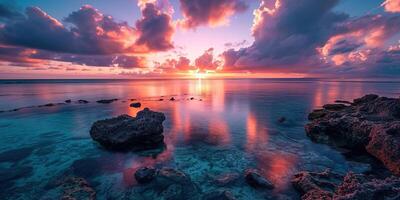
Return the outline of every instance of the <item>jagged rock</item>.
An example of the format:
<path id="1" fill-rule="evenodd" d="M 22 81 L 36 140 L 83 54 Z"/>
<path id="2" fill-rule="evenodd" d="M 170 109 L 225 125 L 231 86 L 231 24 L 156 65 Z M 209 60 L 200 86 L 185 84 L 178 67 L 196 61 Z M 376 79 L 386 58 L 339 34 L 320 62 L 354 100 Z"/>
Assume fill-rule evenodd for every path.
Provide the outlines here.
<path id="1" fill-rule="evenodd" d="M 203 196 L 203 200 L 234 200 L 236 199 L 230 191 L 226 190 L 221 190 L 223 191 L 215 191 L 208 193 Z"/>
<path id="2" fill-rule="evenodd" d="M 320 173 L 304 171 L 294 175 L 292 182 L 293 186 L 302 194 L 302 199 L 331 199 L 333 195 L 335 189 L 343 178 L 341 175 L 333 173 L 329 170 Z"/>
<path id="3" fill-rule="evenodd" d="M 334 195 L 334 199 L 347 200 L 364 200 L 387 199 L 400 199 L 400 178 L 396 177 L 391 177 L 384 179 L 376 179 L 365 175 L 359 174 L 348 173 L 344 178 L 343 183 L 336 189 L 336 193 Z"/>
<path id="4" fill-rule="evenodd" d="M 389 169 L 395 174 L 400 175 L 400 124 L 400 99 L 394 98 L 380 97 L 377 95 L 371 94 L 354 100 L 352 104 L 348 106 L 341 104 L 328 104 L 322 107 L 325 109 L 316 110 L 310 113 L 308 117 L 310 121 L 305 127 L 307 135 L 315 142 L 330 143 L 353 150 L 363 152 L 367 149 L 367 152 L 379 159 Z"/>
<path id="5" fill-rule="evenodd" d="M 95 101 L 98 103 L 105 104 L 109 104 L 115 101 L 118 101 L 120 99 L 103 99 L 105 100 L 101 100 Z"/>
<path id="6" fill-rule="evenodd" d="M 273 189 L 274 187 L 274 185 L 268 180 L 262 176 L 261 176 L 259 171 L 255 169 L 247 169 L 245 172 L 245 178 L 247 183 L 253 187 L 260 188 Z"/>
<path id="7" fill-rule="evenodd" d="M 106 148 L 118 150 L 137 149 L 145 149 L 158 147 L 163 144 L 164 135 L 162 135 L 163 131 L 163 127 L 162 123 L 165 119 L 164 113 L 154 112 L 147 108 L 143 110 L 138 112 L 136 117 L 132 117 L 128 115 L 122 115 L 115 118 L 100 120 L 94 123 L 91 128 L 90 133 L 92 139 L 96 141 Z"/>
<path id="8" fill-rule="evenodd" d="M 371 131 L 370 137 L 370 141 L 366 147 L 366 151 L 383 162 L 383 164 L 395 174 L 400 176 L 400 121 L 398 122 L 394 122 L 388 125 L 379 125 L 375 126 Z"/>
<path id="9" fill-rule="evenodd" d="M 130 107 L 139 108 L 141 107 L 141 103 L 139 102 L 134 102 L 136 103 L 132 103 L 131 102 Z"/>
<path id="10" fill-rule="evenodd" d="M 400 199 L 400 177 L 391 177 L 383 179 L 377 179 L 371 176 L 360 174 L 349 173 L 345 176 L 344 176 L 327 171 L 320 173 L 310 172 L 301 172 L 295 175 L 292 181 L 293 186 L 301 193 L 303 200 L 323 199 L 346 200 L 364 200 L 387 199 Z"/>
<path id="11" fill-rule="evenodd" d="M 149 167 L 142 167 L 136 171 L 134 175 L 137 182 L 140 183 L 146 183 L 151 182 L 154 178 L 156 174 L 156 169 Z"/>

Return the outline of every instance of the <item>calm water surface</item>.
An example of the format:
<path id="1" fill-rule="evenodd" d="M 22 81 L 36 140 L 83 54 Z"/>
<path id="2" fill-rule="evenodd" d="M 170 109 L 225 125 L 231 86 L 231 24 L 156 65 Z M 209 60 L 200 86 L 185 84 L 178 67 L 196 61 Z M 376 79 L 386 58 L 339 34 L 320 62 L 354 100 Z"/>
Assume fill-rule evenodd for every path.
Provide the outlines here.
<path id="1" fill-rule="evenodd" d="M 340 173 L 350 170 L 360 172 L 368 169 L 368 165 L 345 158 L 340 152 L 326 145 L 312 143 L 306 136 L 303 127 L 307 120 L 307 114 L 313 109 L 335 100 L 351 100 L 368 93 L 373 93 L 393 97 L 400 96 L 400 83 L 392 82 L 340 82 L 298 79 L 300 80 L 162 80 L 130 81 L 31 81 L 14 83 L 0 81 L 0 110 L 6 110 L 22 107 L 61 102 L 67 99 L 77 100 L 81 98 L 92 102 L 88 104 L 72 104 L 38 108 L 29 108 L 14 112 L 0 113 L 0 199 L 55 199 L 59 193 L 48 184 L 64 175 L 74 175 L 86 178 L 97 192 L 98 199 L 153 198 L 151 191 L 143 189 L 134 182 L 133 174 L 137 168 L 143 166 L 152 166 L 156 167 L 169 166 L 178 168 L 187 173 L 203 192 L 211 191 L 221 188 L 213 183 L 213 177 L 227 173 L 242 173 L 246 168 L 253 167 L 263 170 L 265 176 L 277 186 L 273 191 L 255 190 L 240 180 L 236 183 L 226 187 L 239 199 L 297 199 L 298 195 L 290 185 L 291 176 L 299 170 L 320 170 L 328 168 Z M 97 120 L 124 114 L 135 116 L 140 109 L 128 107 L 132 98 L 138 99 L 144 107 L 165 113 L 168 119 L 164 122 L 166 141 L 166 149 L 161 152 L 147 152 L 113 153 L 102 149 L 91 140 L 89 132 L 92 123 Z M 95 103 L 95 100 L 117 98 L 122 100 L 107 105 Z M 157 101 L 161 98 L 168 99 L 174 95 L 176 101 Z M 282 116 L 288 119 L 283 123 L 277 123 Z M 193 96 L 195 100 L 187 100 Z"/>

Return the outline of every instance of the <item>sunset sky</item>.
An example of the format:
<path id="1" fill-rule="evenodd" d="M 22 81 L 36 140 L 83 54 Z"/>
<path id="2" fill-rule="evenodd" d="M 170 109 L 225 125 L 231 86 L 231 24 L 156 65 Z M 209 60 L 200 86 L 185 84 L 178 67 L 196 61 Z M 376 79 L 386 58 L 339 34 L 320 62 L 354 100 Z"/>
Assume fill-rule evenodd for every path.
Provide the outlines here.
<path id="1" fill-rule="evenodd" d="M 395 78 L 400 77 L 400 0 L 195 0 L 120 0 L 116 1 L 98 0 L 76 0 L 72 1 L 60 0 L 1 0 L 0 5 L 0 79 L 25 78 L 188 78 L 211 77 L 318 77 L 341 78 Z"/>

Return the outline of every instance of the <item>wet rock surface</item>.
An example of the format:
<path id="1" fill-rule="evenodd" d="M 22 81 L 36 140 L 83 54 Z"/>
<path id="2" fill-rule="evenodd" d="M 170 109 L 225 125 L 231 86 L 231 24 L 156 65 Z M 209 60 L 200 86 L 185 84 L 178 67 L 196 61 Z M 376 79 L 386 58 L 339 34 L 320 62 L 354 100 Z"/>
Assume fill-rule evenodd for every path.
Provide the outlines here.
<path id="1" fill-rule="evenodd" d="M 205 200 L 234 200 L 236 199 L 232 193 L 230 191 L 226 190 L 221 190 L 223 191 L 216 191 L 210 192 L 204 195 L 202 199 Z"/>
<path id="2" fill-rule="evenodd" d="M 156 169 L 148 167 L 144 167 L 137 170 L 134 175 L 137 182 L 140 183 L 146 183 L 151 182 L 154 178 L 156 174 Z"/>
<path id="3" fill-rule="evenodd" d="M 295 175 L 292 181 L 293 186 L 302 194 L 301 199 L 305 200 L 320 199 L 333 199 L 348 200 L 352 199 L 361 200 L 388 199 L 400 199 L 400 177 L 390 177 L 382 179 L 377 179 L 374 177 L 362 174 L 349 173 L 344 176 L 333 173 L 328 170 L 320 173 L 314 172 L 301 172 Z"/>
<path id="4" fill-rule="evenodd" d="M 128 115 L 122 115 L 114 118 L 97 121 L 91 126 L 90 134 L 93 139 L 106 148 L 116 150 L 135 150 L 155 148 L 162 146 L 164 137 L 162 134 L 163 132 L 163 127 L 162 123 L 166 119 L 163 113 L 151 111 L 150 109 L 146 108 L 143 110 L 138 112 L 136 117 L 132 117 Z"/>
<path id="5" fill-rule="evenodd" d="M 253 187 L 258 188 L 274 189 L 274 185 L 268 180 L 262 176 L 259 170 L 253 169 L 247 169 L 245 172 L 245 179 L 247 183 Z"/>
<path id="6" fill-rule="evenodd" d="M 392 172 L 397 175 L 400 175 L 400 99 L 396 98 L 379 97 L 378 95 L 371 94 L 354 100 L 351 105 L 337 104 L 328 104 L 323 106 L 323 109 L 315 110 L 307 116 L 311 122 L 305 126 L 306 133 L 314 142 L 329 143 L 334 144 L 338 146 L 347 148 L 359 152 L 367 152 L 379 160 Z"/>

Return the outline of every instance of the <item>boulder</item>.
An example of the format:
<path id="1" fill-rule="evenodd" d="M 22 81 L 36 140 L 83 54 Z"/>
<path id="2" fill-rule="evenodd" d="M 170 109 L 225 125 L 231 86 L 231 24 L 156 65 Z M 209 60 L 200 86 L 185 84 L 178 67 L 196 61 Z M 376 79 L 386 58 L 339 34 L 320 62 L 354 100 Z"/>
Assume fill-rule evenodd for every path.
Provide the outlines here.
<path id="1" fill-rule="evenodd" d="M 146 183 L 151 182 L 154 178 L 156 174 L 156 169 L 149 167 L 142 167 L 137 170 L 134 175 L 137 182 L 140 183 Z"/>
<path id="2" fill-rule="evenodd" d="M 274 189 L 274 185 L 268 180 L 262 176 L 261 175 L 259 171 L 255 169 L 247 169 L 245 172 L 245 179 L 247 183 L 253 187 L 258 188 Z"/>
<path id="3" fill-rule="evenodd" d="M 106 148 L 116 150 L 143 149 L 156 148 L 163 144 L 164 135 L 162 135 L 163 131 L 163 127 L 162 123 L 166 119 L 163 113 L 151 111 L 150 109 L 146 108 L 143 110 L 138 112 L 136 117 L 132 117 L 128 115 L 122 115 L 114 118 L 96 121 L 91 127 L 90 134 L 93 139 Z"/>
<path id="4" fill-rule="evenodd" d="M 141 107 L 141 103 L 139 102 L 133 102 L 135 103 L 131 103 L 130 106 L 130 107 L 139 108 Z"/>

